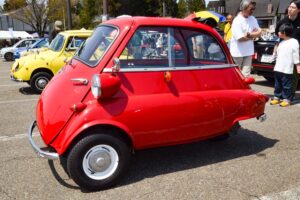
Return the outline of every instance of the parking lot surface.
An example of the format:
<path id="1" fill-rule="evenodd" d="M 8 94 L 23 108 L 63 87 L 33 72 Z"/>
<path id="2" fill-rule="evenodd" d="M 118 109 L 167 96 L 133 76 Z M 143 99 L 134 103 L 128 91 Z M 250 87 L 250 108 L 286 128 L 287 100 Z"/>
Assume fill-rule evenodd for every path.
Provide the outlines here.
<path id="1" fill-rule="evenodd" d="M 300 89 L 298 88 L 295 104 L 286 108 L 267 104 L 266 111 L 268 118 L 265 122 L 261 123 L 254 119 L 241 122 L 242 128 L 237 135 L 232 137 L 225 141 L 206 141 L 190 144 L 141 151 L 136 153 L 133 157 L 130 169 L 120 184 L 113 188 L 107 190 L 95 192 L 82 191 L 64 172 L 58 160 L 48 161 L 37 156 L 30 147 L 27 137 L 27 130 L 31 121 L 35 119 L 35 108 L 39 95 L 32 92 L 27 83 L 19 83 L 11 81 L 9 77 L 9 70 L 12 62 L 0 61 L 0 200 L 7 200 L 20 199 L 41 200 L 55 199 L 60 200 L 73 199 L 90 199 L 123 199 L 198 199 L 213 200 L 220 199 L 233 200 L 252 199 L 257 200 L 280 199 L 300 199 Z M 272 96 L 274 86 L 266 81 L 262 77 L 254 76 L 257 81 L 252 85 L 253 89 Z M 34 137 L 39 140 L 37 132 Z"/>

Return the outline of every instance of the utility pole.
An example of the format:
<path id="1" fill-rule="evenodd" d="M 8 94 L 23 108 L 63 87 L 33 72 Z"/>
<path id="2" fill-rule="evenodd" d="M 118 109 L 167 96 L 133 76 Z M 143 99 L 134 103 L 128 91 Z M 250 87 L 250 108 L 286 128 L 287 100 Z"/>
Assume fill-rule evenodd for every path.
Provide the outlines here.
<path id="1" fill-rule="evenodd" d="M 102 21 L 107 21 L 108 19 L 108 1 L 107 0 L 103 0 L 103 10 Z"/>
<path id="2" fill-rule="evenodd" d="M 163 1 L 163 17 L 167 16 L 166 15 L 166 8 L 165 1 Z"/>
<path id="3" fill-rule="evenodd" d="M 67 2 L 67 9 L 68 23 L 68 30 L 71 30 L 72 28 L 72 20 L 71 9 L 71 5 L 70 0 L 66 0 Z"/>

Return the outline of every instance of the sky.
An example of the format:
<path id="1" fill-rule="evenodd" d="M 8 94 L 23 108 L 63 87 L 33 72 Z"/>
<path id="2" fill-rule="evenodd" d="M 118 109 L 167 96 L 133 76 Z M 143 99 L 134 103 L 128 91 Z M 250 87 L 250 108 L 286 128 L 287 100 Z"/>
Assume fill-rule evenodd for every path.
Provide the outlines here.
<path id="1" fill-rule="evenodd" d="M 209 2 L 212 0 L 205 0 L 207 6 L 208 2 Z M 4 1 L 5 0 L 0 0 L 0 1 Z"/>

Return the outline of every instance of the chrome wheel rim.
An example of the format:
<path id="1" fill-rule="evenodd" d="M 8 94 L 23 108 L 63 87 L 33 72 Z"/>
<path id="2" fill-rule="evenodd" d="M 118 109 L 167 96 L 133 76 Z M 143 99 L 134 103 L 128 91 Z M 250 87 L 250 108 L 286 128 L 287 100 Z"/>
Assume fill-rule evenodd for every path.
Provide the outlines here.
<path id="1" fill-rule="evenodd" d="M 90 178 L 96 180 L 102 180 L 107 178 L 111 176 L 116 170 L 118 166 L 119 161 L 119 157 L 115 149 L 108 145 L 97 145 L 90 149 L 84 156 L 83 162 L 82 164 L 84 173 Z"/>
<path id="2" fill-rule="evenodd" d="M 48 79 L 44 77 L 40 77 L 36 82 L 36 85 L 39 90 L 43 90 L 46 86 L 49 81 Z"/>

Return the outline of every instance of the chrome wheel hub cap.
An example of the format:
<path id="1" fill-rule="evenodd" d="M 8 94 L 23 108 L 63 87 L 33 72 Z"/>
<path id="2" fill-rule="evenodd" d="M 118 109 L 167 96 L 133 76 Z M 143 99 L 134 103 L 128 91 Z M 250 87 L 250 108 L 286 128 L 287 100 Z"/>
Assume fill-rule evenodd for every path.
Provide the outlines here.
<path id="1" fill-rule="evenodd" d="M 48 82 L 45 78 L 40 78 L 37 82 L 37 84 L 38 88 L 43 89 L 44 89 Z"/>
<path id="2" fill-rule="evenodd" d="M 97 180 L 101 180 L 107 178 L 113 174 L 116 170 L 118 165 L 119 159 L 118 155 L 114 148 L 108 145 L 97 145 L 89 150 L 85 155 L 83 161 L 83 169 L 86 175 L 91 178 Z"/>

